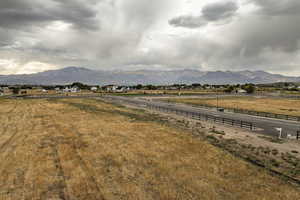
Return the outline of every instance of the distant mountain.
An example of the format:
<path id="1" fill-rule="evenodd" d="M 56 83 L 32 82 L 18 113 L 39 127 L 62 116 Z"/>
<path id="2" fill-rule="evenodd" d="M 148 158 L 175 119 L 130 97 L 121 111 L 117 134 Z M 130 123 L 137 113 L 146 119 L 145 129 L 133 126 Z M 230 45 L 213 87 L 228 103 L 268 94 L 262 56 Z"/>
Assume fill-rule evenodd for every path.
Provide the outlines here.
<path id="1" fill-rule="evenodd" d="M 291 77 L 275 74 L 268 73 L 263 71 L 239 71 L 235 72 L 229 71 L 211 71 L 207 72 L 195 70 L 185 70 L 163 71 L 138 70 L 136 71 L 99 71 L 78 67 L 68 67 L 57 70 L 52 70 L 33 74 L 23 75 L 0 75 L 0 84 L 7 84 L 11 85 L 16 84 L 51 85 L 66 84 L 76 82 L 80 82 L 88 84 L 96 84 L 100 85 L 113 84 L 124 85 L 147 84 L 172 84 L 181 83 L 190 84 L 194 83 L 209 84 L 227 84 L 260 83 L 291 82 L 300 82 L 300 77 Z"/>

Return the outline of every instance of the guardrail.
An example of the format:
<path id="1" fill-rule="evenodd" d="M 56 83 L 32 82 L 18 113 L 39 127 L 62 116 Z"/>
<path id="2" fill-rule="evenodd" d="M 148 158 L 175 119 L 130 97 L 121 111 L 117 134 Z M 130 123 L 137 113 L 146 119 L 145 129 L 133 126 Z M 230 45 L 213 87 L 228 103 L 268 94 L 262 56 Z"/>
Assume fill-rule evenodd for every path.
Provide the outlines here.
<path id="1" fill-rule="evenodd" d="M 180 109 L 166 106 L 161 106 L 155 105 L 149 102 L 133 101 L 135 100 L 126 99 L 122 98 L 122 99 L 111 97 L 103 97 L 113 100 L 115 100 L 138 106 L 141 106 L 146 107 L 152 110 L 156 110 L 161 112 L 172 113 L 183 116 L 198 120 L 202 120 L 209 121 L 216 123 L 224 124 L 232 126 L 244 128 L 244 129 L 255 130 L 255 126 L 252 122 L 248 122 L 240 120 L 236 120 L 222 117 L 218 117 L 213 115 L 205 114 L 198 112 L 193 112 Z"/>

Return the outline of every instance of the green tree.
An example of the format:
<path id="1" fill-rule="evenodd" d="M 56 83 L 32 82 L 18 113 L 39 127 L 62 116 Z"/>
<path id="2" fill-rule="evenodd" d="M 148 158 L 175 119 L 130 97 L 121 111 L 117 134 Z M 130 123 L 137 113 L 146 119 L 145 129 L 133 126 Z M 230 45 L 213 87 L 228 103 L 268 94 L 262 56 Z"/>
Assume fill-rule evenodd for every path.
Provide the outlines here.
<path id="1" fill-rule="evenodd" d="M 20 88 L 13 88 L 12 90 L 13 94 L 19 94 Z"/>
<path id="2" fill-rule="evenodd" d="M 72 84 L 71 87 L 77 86 L 79 89 L 84 90 L 86 89 L 87 91 L 90 87 L 89 86 L 79 82 L 76 82 Z"/>
<path id="3" fill-rule="evenodd" d="M 234 87 L 232 86 L 228 86 L 224 91 L 224 92 L 229 93 L 231 93 L 234 89 Z"/>
<path id="4" fill-rule="evenodd" d="M 143 88 L 143 85 L 139 84 L 136 86 L 136 90 L 137 89 L 139 90 Z"/>
<path id="5" fill-rule="evenodd" d="M 248 85 L 244 87 L 244 88 L 248 94 L 251 94 L 255 92 L 255 87 L 252 85 Z"/>

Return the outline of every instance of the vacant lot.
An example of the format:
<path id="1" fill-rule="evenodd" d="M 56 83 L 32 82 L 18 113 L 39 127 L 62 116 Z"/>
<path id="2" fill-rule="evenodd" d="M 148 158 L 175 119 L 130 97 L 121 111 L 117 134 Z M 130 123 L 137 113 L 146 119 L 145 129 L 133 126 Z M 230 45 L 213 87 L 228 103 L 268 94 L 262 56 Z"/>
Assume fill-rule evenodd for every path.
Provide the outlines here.
<path id="1" fill-rule="evenodd" d="M 298 188 L 285 182 L 279 178 L 272 176 L 264 170 L 240 160 L 200 139 L 196 139 L 183 131 L 170 127 L 167 122 L 161 121 L 158 116 L 105 103 L 95 100 L 67 99 L 69 100 L 0 100 L 0 200 L 45 199 L 138 199 L 253 199 L 300 199 L 300 192 Z"/>
<path id="2" fill-rule="evenodd" d="M 176 98 L 162 99 L 165 101 L 180 103 L 184 103 L 194 105 L 202 105 L 217 106 L 226 108 L 239 109 L 251 110 L 261 112 L 268 112 L 278 114 L 292 115 L 296 116 L 300 116 L 300 101 L 298 100 L 279 98 L 270 98 L 248 97 L 225 97 L 219 96 L 218 102 L 216 98 Z"/>

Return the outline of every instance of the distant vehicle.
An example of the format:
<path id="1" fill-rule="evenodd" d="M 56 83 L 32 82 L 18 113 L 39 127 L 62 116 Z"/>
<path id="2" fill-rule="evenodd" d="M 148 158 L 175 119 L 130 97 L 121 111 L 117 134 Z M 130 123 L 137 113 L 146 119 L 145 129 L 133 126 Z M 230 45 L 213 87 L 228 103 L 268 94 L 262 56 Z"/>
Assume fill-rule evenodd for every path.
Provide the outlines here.
<path id="1" fill-rule="evenodd" d="M 217 108 L 217 111 L 222 112 L 226 111 L 225 110 L 224 108 Z"/>

